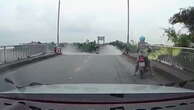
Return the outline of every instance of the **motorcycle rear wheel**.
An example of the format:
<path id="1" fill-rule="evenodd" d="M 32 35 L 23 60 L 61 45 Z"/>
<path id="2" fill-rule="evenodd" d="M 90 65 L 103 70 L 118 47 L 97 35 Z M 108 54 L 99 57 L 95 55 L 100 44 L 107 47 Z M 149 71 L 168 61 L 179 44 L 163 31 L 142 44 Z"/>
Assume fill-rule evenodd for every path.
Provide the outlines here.
<path id="1" fill-rule="evenodd" d="M 142 69 L 138 72 L 140 72 L 140 79 L 144 79 L 143 78 L 144 71 Z"/>

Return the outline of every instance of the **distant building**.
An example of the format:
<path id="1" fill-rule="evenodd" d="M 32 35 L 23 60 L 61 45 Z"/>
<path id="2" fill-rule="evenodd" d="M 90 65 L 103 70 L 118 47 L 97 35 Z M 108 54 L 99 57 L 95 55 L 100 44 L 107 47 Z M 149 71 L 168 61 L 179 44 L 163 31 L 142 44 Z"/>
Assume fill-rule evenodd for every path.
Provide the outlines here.
<path id="1" fill-rule="evenodd" d="M 97 44 L 100 44 L 100 41 L 102 41 L 102 44 L 105 44 L 105 36 L 98 36 L 97 39 Z"/>

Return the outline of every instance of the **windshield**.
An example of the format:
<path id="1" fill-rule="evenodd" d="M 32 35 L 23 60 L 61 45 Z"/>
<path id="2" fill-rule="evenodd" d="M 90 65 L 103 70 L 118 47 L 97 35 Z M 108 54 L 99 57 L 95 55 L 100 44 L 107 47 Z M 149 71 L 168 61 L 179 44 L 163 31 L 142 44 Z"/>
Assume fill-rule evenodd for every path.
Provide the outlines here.
<path id="1" fill-rule="evenodd" d="M 59 94 L 68 92 L 79 93 L 79 89 L 84 94 L 84 90 L 80 89 L 86 87 L 86 93 L 134 93 L 150 93 L 151 90 L 154 93 L 168 93 L 182 91 L 192 91 L 194 88 L 194 38 L 194 0 L 173 0 L 169 1 L 165 0 L 27 0 L 23 1 L 17 0 L 2 0 L 0 3 L 0 61 L 0 92 L 5 93 L 16 91 L 20 91 L 19 95 L 26 92 L 35 93 L 54 93 Z M 173 91 L 162 87 L 174 87 Z M 57 91 L 65 89 L 62 93 Z M 120 90 L 114 91 L 114 87 Z M 147 89 L 140 89 L 142 87 Z"/>

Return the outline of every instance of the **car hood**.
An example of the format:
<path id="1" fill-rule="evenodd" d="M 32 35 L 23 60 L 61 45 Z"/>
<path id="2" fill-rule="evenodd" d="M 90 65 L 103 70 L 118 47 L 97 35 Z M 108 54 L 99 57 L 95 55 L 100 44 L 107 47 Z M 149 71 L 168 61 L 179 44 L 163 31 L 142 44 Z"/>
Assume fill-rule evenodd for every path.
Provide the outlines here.
<path id="1" fill-rule="evenodd" d="M 190 92 L 194 92 L 194 90 L 185 89 L 181 88 L 170 87 L 153 85 L 148 85 L 130 84 L 55 84 L 53 85 L 40 85 L 36 86 L 26 87 L 20 89 L 16 89 L 4 92 L 0 92 L 1 94 L 4 93 L 21 93 L 46 94 L 53 94 L 51 93 L 58 94 L 134 94 L 134 93 L 136 94 L 141 93 L 139 94 L 146 93 L 181 93 Z"/>

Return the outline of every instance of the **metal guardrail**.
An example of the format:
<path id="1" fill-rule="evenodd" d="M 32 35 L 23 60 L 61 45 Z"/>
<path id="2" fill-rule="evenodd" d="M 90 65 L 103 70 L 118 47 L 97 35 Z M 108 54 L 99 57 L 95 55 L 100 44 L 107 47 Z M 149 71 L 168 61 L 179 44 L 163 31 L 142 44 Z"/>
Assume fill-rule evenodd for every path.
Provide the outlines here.
<path id="1" fill-rule="evenodd" d="M 194 73 L 194 48 L 177 47 L 160 46 L 150 46 L 152 47 L 152 51 L 149 55 L 149 59 L 154 60 L 159 62 L 164 63 L 168 65 L 172 66 L 179 69 L 188 71 Z M 134 55 L 137 53 L 134 51 L 128 51 L 133 55 Z M 137 50 L 135 47 L 133 50 Z"/>
<path id="2" fill-rule="evenodd" d="M 46 44 L 29 44 L 25 45 L 21 45 L 5 46 L 0 46 L 0 64 L 4 64 L 15 61 L 28 58 L 40 55 L 45 54 L 49 52 L 53 52 L 54 48 L 54 46 L 50 46 Z"/>
<path id="3" fill-rule="evenodd" d="M 153 51 L 150 53 L 149 58 L 153 60 L 159 61 L 159 62 L 167 64 L 180 69 L 185 70 L 192 72 L 194 72 L 194 49 L 192 48 L 173 47 L 165 47 L 153 46 Z"/>

